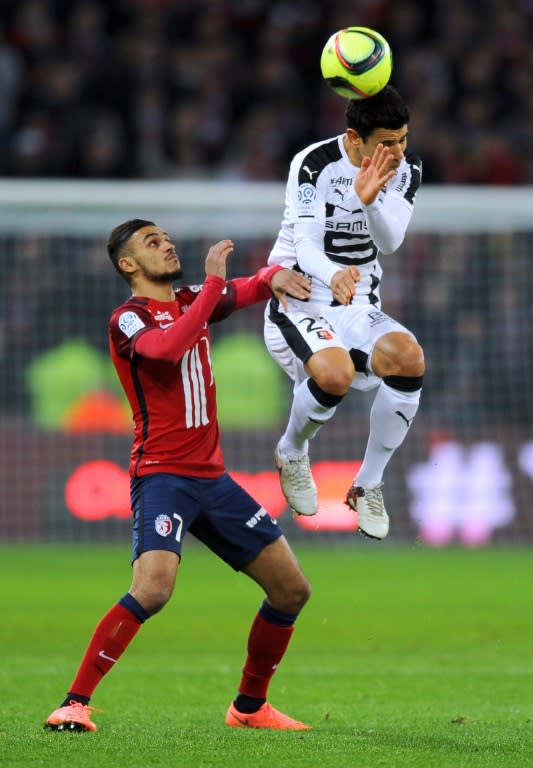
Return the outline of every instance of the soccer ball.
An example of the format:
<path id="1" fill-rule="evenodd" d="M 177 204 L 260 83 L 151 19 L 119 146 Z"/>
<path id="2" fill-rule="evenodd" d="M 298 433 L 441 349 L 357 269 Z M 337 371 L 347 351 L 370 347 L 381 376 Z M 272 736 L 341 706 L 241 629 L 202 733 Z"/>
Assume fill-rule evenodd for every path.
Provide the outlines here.
<path id="1" fill-rule="evenodd" d="M 363 99 L 375 95 L 387 85 L 392 71 L 392 54 L 389 44 L 383 36 L 370 28 L 356 26 L 343 29 L 333 34 L 328 40 L 323 49 L 320 62 L 323 78 L 337 94 L 349 99 Z"/>

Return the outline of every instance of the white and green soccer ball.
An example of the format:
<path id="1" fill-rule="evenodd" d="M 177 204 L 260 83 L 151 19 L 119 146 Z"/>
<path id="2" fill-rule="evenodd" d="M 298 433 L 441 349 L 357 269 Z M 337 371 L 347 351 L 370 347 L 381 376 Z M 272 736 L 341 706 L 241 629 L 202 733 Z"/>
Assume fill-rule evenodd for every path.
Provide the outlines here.
<path id="1" fill-rule="evenodd" d="M 375 95 L 387 85 L 392 71 L 392 52 L 386 39 L 376 31 L 366 27 L 355 26 L 343 29 L 333 34 L 328 40 L 323 49 L 320 62 L 323 78 L 336 93 L 348 99 L 364 99 Z"/>

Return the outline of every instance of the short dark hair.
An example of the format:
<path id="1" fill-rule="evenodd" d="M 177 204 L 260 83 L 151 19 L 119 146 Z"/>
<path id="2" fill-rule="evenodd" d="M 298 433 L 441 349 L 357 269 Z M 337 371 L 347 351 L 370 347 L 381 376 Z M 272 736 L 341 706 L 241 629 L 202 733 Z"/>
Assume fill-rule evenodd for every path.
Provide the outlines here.
<path id="1" fill-rule="evenodd" d="M 346 121 L 347 127 L 355 130 L 365 142 L 373 131 L 379 128 L 384 128 L 392 130 L 397 130 L 408 123 L 410 118 L 409 109 L 400 94 L 392 86 L 388 85 L 374 96 L 359 100 L 350 99 L 346 109 Z"/>
<path id="2" fill-rule="evenodd" d="M 135 232 L 140 229 L 146 226 L 155 226 L 154 222 L 140 219 L 131 219 L 114 227 L 111 232 L 107 244 L 107 252 L 115 268 L 121 276 L 125 277 L 118 264 L 121 253 L 124 247 Z"/>

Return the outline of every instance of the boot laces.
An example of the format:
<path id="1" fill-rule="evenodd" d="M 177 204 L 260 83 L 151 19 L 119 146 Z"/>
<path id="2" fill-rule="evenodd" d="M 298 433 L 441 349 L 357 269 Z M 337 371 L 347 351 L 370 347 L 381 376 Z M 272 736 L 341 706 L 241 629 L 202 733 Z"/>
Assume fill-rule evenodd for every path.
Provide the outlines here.
<path id="1" fill-rule="evenodd" d="M 305 490 L 309 484 L 310 464 L 308 454 L 300 457 L 291 457 L 286 460 L 285 468 L 289 479 L 296 489 L 301 490 Z"/>
<path id="2" fill-rule="evenodd" d="M 364 488 L 364 497 L 372 515 L 381 517 L 385 513 L 383 497 L 381 489 L 384 483 L 380 483 L 379 485 L 373 488 Z"/>

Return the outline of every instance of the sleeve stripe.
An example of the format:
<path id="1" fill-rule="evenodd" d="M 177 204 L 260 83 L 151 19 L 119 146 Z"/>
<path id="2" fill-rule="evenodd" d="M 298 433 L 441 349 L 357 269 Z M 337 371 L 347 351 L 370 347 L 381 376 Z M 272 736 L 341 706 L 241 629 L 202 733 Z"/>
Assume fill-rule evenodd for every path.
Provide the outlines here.
<path id="1" fill-rule="evenodd" d="M 421 184 L 422 170 L 422 163 L 421 158 L 416 155 L 408 154 L 405 158 L 409 166 L 411 174 L 410 181 L 403 197 L 412 205 L 417 191 Z"/>

